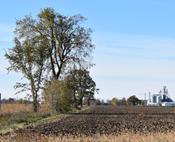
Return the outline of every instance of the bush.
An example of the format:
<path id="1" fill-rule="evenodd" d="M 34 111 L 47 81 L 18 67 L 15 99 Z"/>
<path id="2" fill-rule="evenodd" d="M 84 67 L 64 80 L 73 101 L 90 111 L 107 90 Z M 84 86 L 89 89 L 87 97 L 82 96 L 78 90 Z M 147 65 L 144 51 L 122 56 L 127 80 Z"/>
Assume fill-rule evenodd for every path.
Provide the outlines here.
<path id="1" fill-rule="evenodd" d="M 127 100 L 127 104 L 131 106 L 131 105 L 136 106 L 134 105 L 138 105 L 142 102 L 134 95 L 132 96 L 130 96 Z"/>
<path id="2" fill-rule="evenodd" d="M 64 81 L 54 80 L 47 84 L 46 87 L 43 94 L 44 94 L 45 105 L 46 104 L 48 106 L 49 110 L 58 112 L 65 112 L 70 110 L 71 109 L 72 95 L 72 90 L 68 87 L 66 82 Z"/>
<path id="3" fill-rule="evenodd" d="M 118 105 L 118 99 L 117 98 L 113 98 L 111 101 L 112 106 L 114 106 Z"/>

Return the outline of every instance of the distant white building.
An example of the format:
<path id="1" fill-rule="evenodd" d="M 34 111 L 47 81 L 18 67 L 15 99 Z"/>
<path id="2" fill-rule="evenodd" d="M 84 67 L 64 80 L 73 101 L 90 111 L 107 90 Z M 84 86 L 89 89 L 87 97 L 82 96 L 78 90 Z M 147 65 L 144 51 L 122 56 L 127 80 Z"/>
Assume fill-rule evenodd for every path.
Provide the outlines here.
<path id="1" fill-rule="evenodd" d="M 162 98 L 160 94 L 152 94 L 154 95 L 149 94 L 150 96 L 149 95 L 149 100 L 147 101 L 147 105 L 152 106 L 160 106 L 161 104 L 161 102 Z"/>
<path id="2" fill-rule="evenodd" d="M 152 94 L 152 96 L 150 92 L 149 95 L 149 99 L 147 101 L 147 105 L 150 106 L 175 106 L 175 102 L 170 98 L 168 94 L 168 90 L 166 86 L 164 86 L 163 88 L 163 92 L 161 89 L 160 92 L 157 94 Z"/>

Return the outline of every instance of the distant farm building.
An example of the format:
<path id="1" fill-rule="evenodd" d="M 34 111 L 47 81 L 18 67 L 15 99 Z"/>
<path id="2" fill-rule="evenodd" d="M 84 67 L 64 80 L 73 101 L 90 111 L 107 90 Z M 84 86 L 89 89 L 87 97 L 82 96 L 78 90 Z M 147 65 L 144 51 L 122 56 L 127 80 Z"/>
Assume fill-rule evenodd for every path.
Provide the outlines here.
<path id="1" fill-rule="evenodd" d="M 149 99 L 147 101 L 147 105 L 150 106 L 175 106 L 175 102 L 169 97 L 168 90 L 166 86 L 164 86 L 162 91 L 161 89 L 158 94 L 152 94 L 152 96 L 150 92 L 149 95 Z"/>

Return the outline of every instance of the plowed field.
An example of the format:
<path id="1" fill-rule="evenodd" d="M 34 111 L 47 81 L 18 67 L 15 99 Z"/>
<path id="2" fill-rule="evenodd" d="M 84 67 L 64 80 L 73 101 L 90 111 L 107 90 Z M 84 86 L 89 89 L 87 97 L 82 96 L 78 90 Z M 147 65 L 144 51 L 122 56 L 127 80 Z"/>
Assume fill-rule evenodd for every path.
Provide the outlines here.
<path id="1" fill-rule="evenodd" d="M 101 106 L 97 107 L 93 107 L 80 113 L 73 113 L 68 117 L 64 119 L 35 127 L 29 127 L 25 130 L 21 130 L 24 131 L 38 133 L 46 135 L 58 135 L 56 136 L 63 135 L 83 135 L 90 136 L 96 134 L 111 134 L 118 135 L 122 133 L 148 133 L 159 132 L 164 133 L 173 131 L 175 133 L 175 107 L 123 107 Z"/>

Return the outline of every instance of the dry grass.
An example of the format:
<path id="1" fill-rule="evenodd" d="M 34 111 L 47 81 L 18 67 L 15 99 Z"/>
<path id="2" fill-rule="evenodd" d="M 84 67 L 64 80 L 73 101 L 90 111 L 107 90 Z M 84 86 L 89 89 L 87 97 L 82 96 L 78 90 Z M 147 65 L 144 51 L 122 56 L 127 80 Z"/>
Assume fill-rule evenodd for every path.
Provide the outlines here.
<path id="1" fill-rule="evenodd" d="M 0 114 L 7 114 L 12 113 L 27 112 L 31 112 L 33 111 L 32 104 L 17 103 L 4 103 L 6 104 L 2 104 L 1 107 Z M 39 112 L 44 112 L 48 111 L 47 107 L 45 105 L 41 105 L 39 108 Z"/>
<path id="2" fill-rule="evenodd" d="M 29 142 L 34 142 L 32 141 L 39 142 L 175 142 L 175 134 L 174 132 L 169 132 L 171 133 L 160 133 L 142 134 L 133 134 L 129 133 L 118 135 L 120 136 L 110 135 L 95 135 L 91 137 L 82 136 L 78 137 L 66 136 L 60 137 L 50 136 L 46 137 L 48 136 L 33 134 L 34 135 L 28 134 L 25 137 L 24 135 L 20 136 L 21 135 L 14 136 L 10 138 L 5 138 L 0 140 L 0 141 L 5 142 L 9 142 L 13 140 L 15 142 L 24 142 L 22 141 Z"/>
<path id="3" fill-rule="evenodd" d="M 3 104 L 1 105 L 1 109 L 0 113 L 11 113 L 24 112 L 28 112 L 32 111 L 32 105 L 31 104 L 27 104 L 15 103 L 5 103 L 7 104 Z"/>
<path id="4" fill-rule="evenodd" d="M 124 134 L 117 136 L 104 135 L 100 136 L 101 135 L 96 135 L 93 137 L 84 137 L 72 138 L 68 138 L 64 137 L 61 139 L 62 138 L 57 138 L 51 137 L 47 139 L 46 140 L 46 141 L 51 142 L 56 142 L 54 141 L 63 142 L 175 142 L 174 136 L 175 138 L 175 133 L 161 134 L 163 133 L 158 133 L 156 134 L 143 135 L 139 134 Z"/>
<path id="5" fill-rule="evenodd" d="M 2 104 L 0 114 L 0 135 L 6 133 L 14 131 L 15 129 L 22 128 L 25 126 L 31 124 L 29 123 L 34 123 L 39 121 L 48 117 L 50 117 L 51 114 L 48 112 L 44 110 L 46 109 L 42 106 L 40 107 L 39 112 L 35 113 L 33 112 L 32 108 L 32 104 L 16 103 L 5 103 L 7 104 Z"/>

